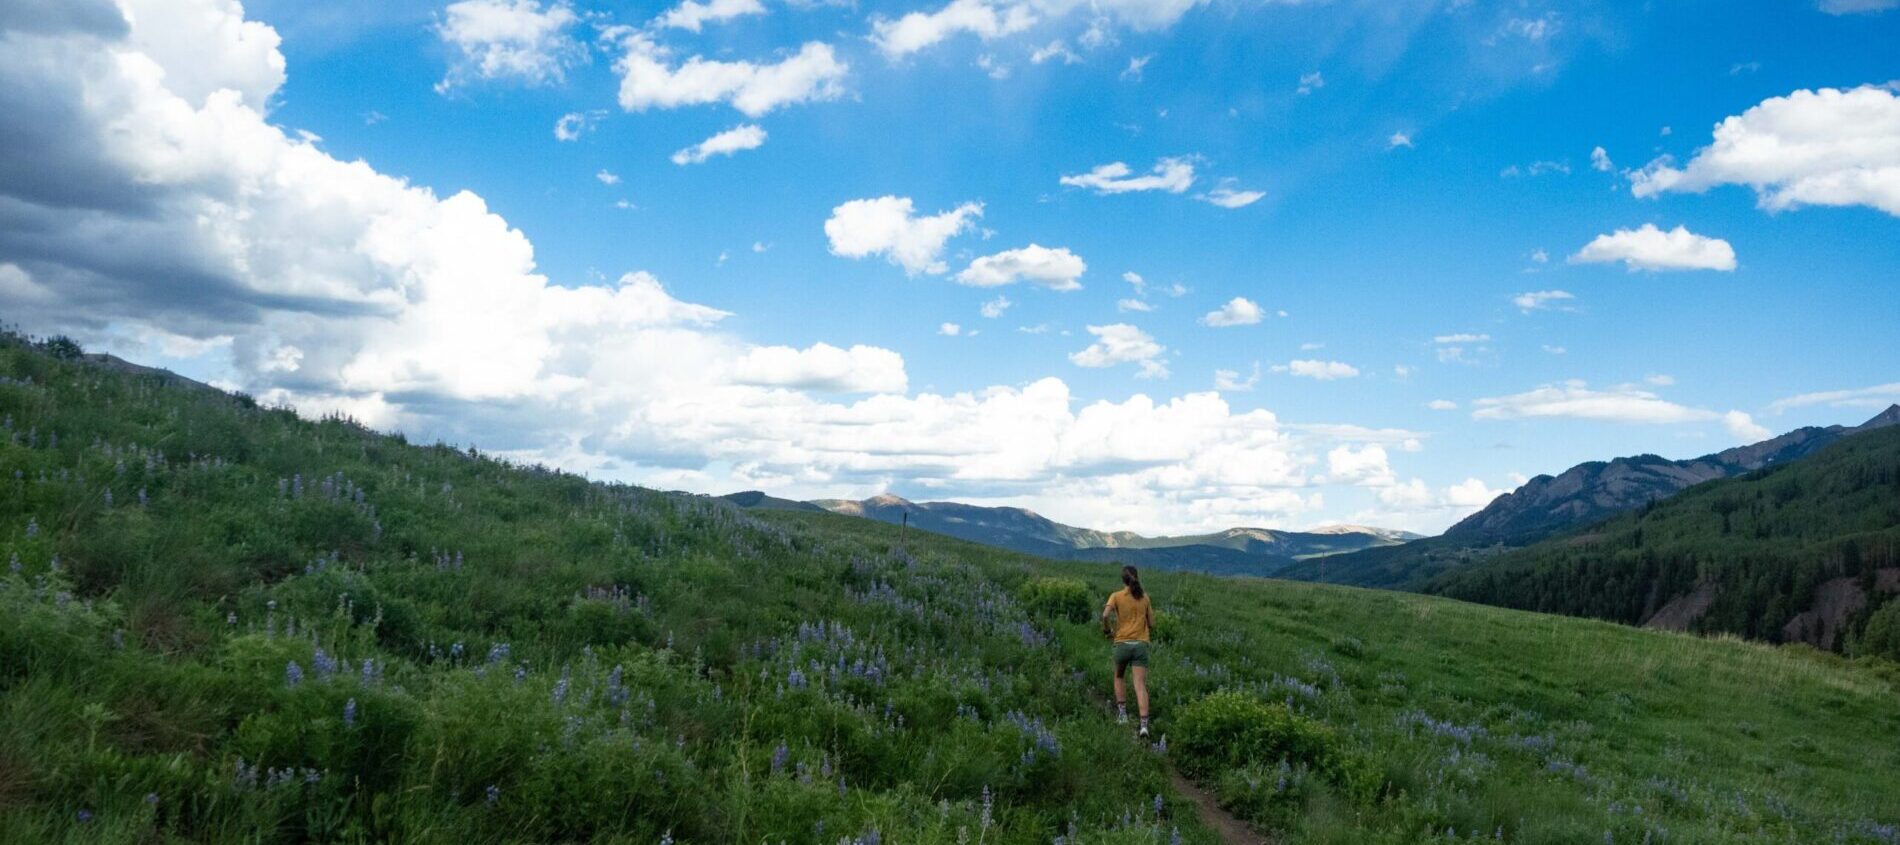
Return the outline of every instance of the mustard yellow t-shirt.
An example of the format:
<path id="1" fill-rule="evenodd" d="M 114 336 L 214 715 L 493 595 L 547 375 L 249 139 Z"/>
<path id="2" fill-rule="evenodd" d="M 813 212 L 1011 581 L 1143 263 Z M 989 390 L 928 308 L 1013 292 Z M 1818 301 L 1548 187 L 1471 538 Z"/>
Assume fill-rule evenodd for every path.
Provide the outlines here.
<path id="1" fill-rule="evenodd" d="M 1117 642 L 1136 641 L 1148 643 L 1152 621 L 1152 612 L 1148 595 L 1135 599 L 1125 587 L 1111 595 L 1108 601 L 1108 607 L 1115 617 L 1113 640 Z"/>

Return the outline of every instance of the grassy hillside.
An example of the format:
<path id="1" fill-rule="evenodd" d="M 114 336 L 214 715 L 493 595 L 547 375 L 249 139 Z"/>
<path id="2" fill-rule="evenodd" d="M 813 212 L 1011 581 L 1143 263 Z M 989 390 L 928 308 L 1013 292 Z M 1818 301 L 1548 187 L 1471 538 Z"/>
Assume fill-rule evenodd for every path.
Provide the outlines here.
<path id="1" fill-rule="evenodd" d="M 1900 842 L 1900 745 L 1865 741 L 1900 731 L 1900 708 L 1892 707 L 1900 668 L 1881 660 L 1850 661 L 1810 649 L 1642 630 L 1609 623 L 1513 611 L 1419 595 L 1279 581 L 1154 572 L 1143 577 L 1164 619 L 1154 662 L 1158 728 L 1178 744 L 1182 709 L 1220 690 L 1236 690 L 1292 708 L 1330 731 L 1343 755 L 1376 767 L 1384 792 L 1370 802 L 1356 802 L 1320 775 L 1284 773 L 1276 766 L 1215 765 L 1204 779 L 1236 809 L 1299 842 L 1493 841 L 1528 842 L 1734 842 Z M 1058 644 L 1098 687 L 1109 683 L 1105 648 L 1088 625 L 1058 627 Z M 885 528 L 832 516 L 773 513 L 774 523 L 873 541 Z M 1039 570 L 1088 582 L 1093 596 L 1115 586 L 1114 571 L 1079 563 L 1045 562 Z M 929 538 L 935 549 L 972 561 L 1007 565 L 1013 554 L 949 539 Z M 1196 763 L 1174 751 L 1178 763 L 1193 772 Z"/>
<path id="2" fill-rule="evenodd" d="M 1846 436 L 1814 455 L 1733 478 L 1698 485 L 1674 497 L 1577 532 L 1497 556 L 1481 564 L 1448 572 L 1427 586 L 1429 591 L 1485 603 L 1637 623 L 1648 619 L 1671 602 L 1701 588 L 1710 599 L 1705 610 L 1693 620 L 1694 629 L 1780 641 L 1790 621 L 1814 606 L 1828 581 L 1849 578 L 1868 604 L 1842 620 L 1849 634 L 1858 634 L 1886 592 L 1876 588 L 1878 570 L 1900 567 L 1900 427 L 1889 427 Z M 1820 645 L 1836 647 L 1849 639 L 1840 636 Z"/>
<path id="3" fill-rule="evenodd" d="M 1114 576 L 1102 565 L 1048 561 L 913 531 L 904 550 L 893 526 L 822 513 L 745 511 L 710 499 L 655 494 L 379 436 L 340 420 L 308 421 L 214 393 L 62 361 L 6 339 L 0 358 L 0 554 L 20 564 L 0 574 L 0 842 L 658 842 L 1145 843 L 1214 841 L 1166 784 L 1169 762 L 1211 787 L 1232 810 L 1290 842 L 1893 842 L 1900 837 L 1900 746 L 1865 741 L 1900 734 L 1894 665 L 1476 606 L 1430 597 L 1184 574 L 1149 576 L 1163 622 L 1153 668 L 1162 746 L 1143 752 L 1103 714 L 1107 651 L 1088 620 Z"/>
<path id="4" fill-rule="evenodd" d="M 783 529 L 721 502 L 613 486 L 378 436 L 342 421 L 308 422 L 221 396 L 56 361 L 11 341 L 0 344 L 0 557 L 16 563 L 0 576 L 0 842 L 808 842 L 1046 842 L 1060 833 L 1108 842 L 1208 841 L 1166 792 L 1162 765 L 1107 722 L 1010 592 L 1023 568 L 987 569 L 952 555 L 894 555 L 884 541 Z"/>

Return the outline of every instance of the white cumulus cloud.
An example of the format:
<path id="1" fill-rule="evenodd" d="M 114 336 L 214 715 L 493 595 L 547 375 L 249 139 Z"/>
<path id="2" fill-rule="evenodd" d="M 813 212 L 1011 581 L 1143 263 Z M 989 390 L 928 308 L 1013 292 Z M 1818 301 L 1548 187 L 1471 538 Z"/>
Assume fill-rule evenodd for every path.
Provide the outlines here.
<path id="1" fill-rule="evenodd" d="M 696 33 L 707 23 L 717 23 L 743 16 L 766 14 L 766 9 L 759 0 L 708 0 L 702 3 L 695 0 L 685 0 L 681 4 L 665 12 L 654 22 L 661 26 L 684 29 Z"/>
<path id="2" fill-rule="evenodd" d="M 1149 173 L 1136 176 L 1128 165 L 1119 161 L 1100 165 L 1085 173 L 1061 176 L 1059 180 L 1061 185 L 1088 188 L 1103 195 L 1156 190 L 1179 194 L 1188 191 L 1195 179 L 1195 166 L 1187 157 L 1166 157 L 1158 160 Z"/>
<path id="3" fill-rule="evenodd" d="M 1258 383 L 1261 375 L 1261 368 L 1260 363 L 1256 361 L 1252 365 L 1249 375 L 1243 379 L 1239 371 L 1226 369 L 1216 369 L 1215 374 L 1215 389 L 1222 391 L 1232 391 L 1243 392 L 1253 390 Z"/>
<path id="4" fill-rule="evenodd" d="M 622 38 L 623 54 L 614 66 L 622 78 L 617 98 L 622 109 L 635 112 L 723 102 L 754 119 L 783 106 L 836 99 L 844 95 L 849 65 L 838 58 L 832 46 L 818 41 L 807 42 L 796 52 L 774 63 L 710 60 L 695 55 L 678 66 L 671 66 L 669 52 L 643 33 L 631 33 Z"/>
<path id="5" fill-rule="evenodd" d="M 1259 324 L 1264 316 L 1264 311 L 1258 304 L 1244 297 L 1236 296 L 1217 309 L 1209 312 L 1200 319 L 1203 324 L 1212 327 L 1230 327 Z"/>
<path id="6" fill-rule="evenodd" d="M 587 58 L 586 48 L 567 32 L 580 18 L 566 3 L 554 3 L 544 6 L 536 0 L 461 0 L 446 6 L 436 28 L 438 36 L 457 53 L 447 75 L 435 87 L 440 93 L 474 80 L 513 80 L 532 85 L 562 82 L 567 68 Z"/>
<path id="7" fill-rule="evenodd" d="M 969 286 L 990 287 L 1006 285 L 1021 280 L 1059 291 L 1071 291 L 1080 289 L 1079 277 L 1086 271 L 1086 262 L 1066 248 L 1047 248 L 1033 243 L 1025 247 L 978 258 L 956 276 L 958 282 Z"/>
<path id="8" fill-rule="evenodd" d="M 872 41 L 889 59 L 898 59 L 934 45 L 958 34 L 973 34 L 984 40 L 990 40 L 1023 31 L 1036 23 L 1038 19 L 1025 3 L 994 3 L 987 0 L 953 0 L 935 11 L 912 11 L 896 19 L 875 18 L 872 23 Z"/>
<path id="9" fill-rule="evenodd" d="M 1291 360 L 1286 365 L 1275 365 L 1274 371 L 1287 373 L 1293 376 L 1323 381 L 1329 381 L 1356 377 L 1361 374 L 1359 369 L 1344 362 L 1308 359 Z"/>
<path id="10" fill-rule="evenodd" d="M 742 124 L 715 134 L 695 145 L 676 151 L 669 160 L 678 165 L 702 163 L 715 156 L 730 156 L 742 151 L 755 149 L 763 145 L 767 139 L 767 131 L 755 124 Z"/>
<path id="11" fill-rule="evenodd" d="M 1196 198 L 1214 205 L 1231 210 L 1245 207 L 1254 203 L 1265 197 L 1265 192 L 1261 191 L 1241 189 L 1235 186 L 1233 180 L 1226 179 L 1219 185 L 1202 194 L 1198 194 Z"/>
<path id="12" fill-rule="evenodd" d="M 1086 330 L 1097 339 L 1094 343 L 1069 356 L 1072 363 L 1083 367 L 1102 368 L 1124 363 L 1133 363 L 1139 366 L 1137 376 L 1141 378 L 1166 378 L 1170 373 L 1160 357 L 1167 349 L 1137 327 L 1129 324 L 1111 324 L 1101 326 L 1089 325 Z"/>
<path id="13" fill-rule="evenodd" d="M 915 213 L 913 201 L 907 197 L 886 196 L 877 198 L 851 200 L 836 207 L 824 227 L 833 254 L 849 258 L 881 255 L 911 275 L 927 272 L 939 275 L 947 270 L 941 255 L 949 239 L 973 227 L 983 210 L 981 203 L 970 202 L 934 215 L 920 216 Z"/>
<path id="14" fill-rule="evenodd" d="M 1734 250 L 1727 241 L 1692 233 L 1680 224 L 1674 230 L 1664 231 L 1647 222 L 1637 229 L 1619 229 L 1612 233 L 1598 236 L 1568 259 L 1572 264 L 1623 262 L 1631 272 L 1697 270 L 1733 271 L 1737 267 Z"/>
<path id="15" fill-rule="evenodd" d="M 1760 207 L 1774 212 L 1808 205 L 1844 206 L 1863 205 L 1900 216 L 1900 94 L 1889 88 L 1870 85 L 1852 89 L 1798 90 L 1788 95 L 1770 98 L 1715 125 L 1712 142 L 1679 169 L 1668 158 L 1658 159 L 1631 176 L 1633 194 L 1650 198 L 1669 191 L 1700 192 L 1722 185 L 1746 185 L 1755 190 Z"/>
<path id="16" fill-rule="evenodd" d="M 1569 303 L 1575 300 L 1575 296 L 1567 291 L 1559 290 L 1545 290 L 1541 291 L 1531 291 L 1519 294 L 1512 299 L 1513 304 L 1526 313 L 1537 310 L 1566 310 L 1570 308 Z"/>

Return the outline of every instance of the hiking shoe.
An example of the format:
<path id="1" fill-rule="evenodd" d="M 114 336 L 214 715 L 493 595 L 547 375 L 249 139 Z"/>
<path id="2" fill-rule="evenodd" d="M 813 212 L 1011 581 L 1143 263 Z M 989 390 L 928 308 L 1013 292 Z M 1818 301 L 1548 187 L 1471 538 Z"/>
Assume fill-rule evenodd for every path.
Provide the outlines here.
<path id="1" fill-rule="evenodd" d="M 1149 729 L 1147 725 L 1141 725 L 1138 731 L 1138 737 L 1145 739 L 1150 737 Z"/>
<path id="2" fill-rule="evenodd" d="M 1125 712 L 1118 712 L 1116 719 L 1116 723 L 1119 725 L 1124 725 L 1128 723 L 1129 719 Z"/>

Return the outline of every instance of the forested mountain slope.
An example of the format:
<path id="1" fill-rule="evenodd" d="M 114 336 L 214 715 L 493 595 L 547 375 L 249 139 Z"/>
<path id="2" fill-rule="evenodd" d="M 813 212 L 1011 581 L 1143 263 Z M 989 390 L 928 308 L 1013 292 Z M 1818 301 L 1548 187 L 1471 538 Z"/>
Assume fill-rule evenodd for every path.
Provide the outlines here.
<path id="1" fill-rule="evenodd" d="M 1650 454 L 1580 464 L 1557 475 L 1539 475 L 1438 535 L 1398 547 L 1374 548 L 1320 561 L 1303 562 L 1276 573 L 1275 577 L 1390 588 L 1417 588 L 1438 575 L 1519 546 L 1523 546 L 1674 495 L 1695 485 L 1799 460 L 1853 434 L 1900 425 L 1900 405 L 1895 405 L 1857 426 L 1804 427 L 1767 440 L 1687 460 L 1671 460 Z"/>
<path id="2" fill-rule="evenodd" d="M 1812 456 L 1762 469 L 1741 477 L 1710 482 L 1572 534 L 1552 538 L 1437 577 L 1425 590 L 1489 604 L 1781 641 L 1805 641 L 1824 648 L 1840 648 L 1859 633 L 1877 605 L 1900 588 L 1900 427 L 1888 427 L 1844 437 Z"/>

